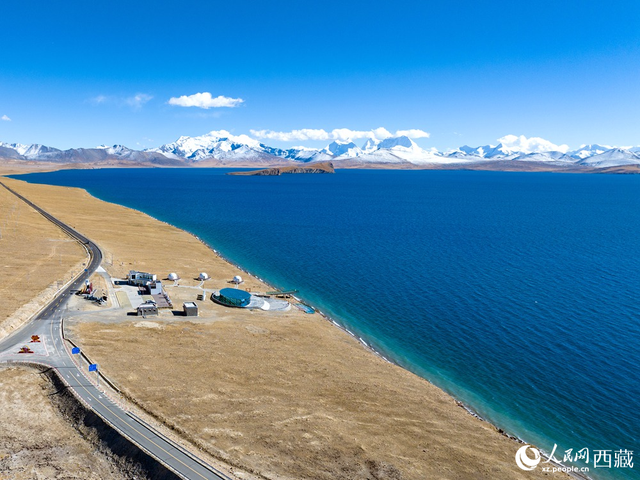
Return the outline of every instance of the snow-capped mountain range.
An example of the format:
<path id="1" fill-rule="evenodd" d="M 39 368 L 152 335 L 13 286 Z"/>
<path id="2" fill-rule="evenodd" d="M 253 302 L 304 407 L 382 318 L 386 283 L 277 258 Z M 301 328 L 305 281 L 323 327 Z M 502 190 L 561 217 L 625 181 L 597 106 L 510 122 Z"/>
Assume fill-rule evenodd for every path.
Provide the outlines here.
<path id="1" fill-rule="evenodd" d="M 121 145 L 63 150 L 37 144 L 32 145 L 0 143 L 0 158 L 71 163 L 90 162 L 133 162 L 156 165 L 189 165 L 221 163 L 225 164 L 258 162 L 262 164 L 287 162 L 292 163 L 330 160 L 339 163 L 365 165 L 369 163 L 386 164 L 391 168 L 396 164 L 424 165 L 439 164 L 468 164 L 492 161 L 543 162 L 548 164 L 586 166 L 599 168 L 626 165 L 640 165 L 640 147 L 616 147 L 596 144 L 584 145 L 574 151 L 522 151 L 500 144 L 475 147 L 463 146 L 454 150 L 440 152 L 435 149 L 423 149 L 407 136 L 398 136 L 381 140 L 367 139 L 360 147 L 352 141 L 335 140 L 322 149 L 299 147 L 284 149 L 269 146 L 246 135 L 235 135 L 223 130 L 194 137 L 183 136 L 174 142 L 141 151 L 130 149 Z"/>
<path id="2" fill-rule="evenodd" d="M 14 143 L 11 144 L 0 142 L 0 158 L 5 158 L 17 160 L 42 161 L 60 163 L 120 163 L 125 162 L 163 166 L 173 166 L 184 165 L 183 161 L 176 160 L 157 153 L 134 150 L 120 145 L 109 147 L 103 145 L 95 148 L 78 148 L 63 150 L 38 144 L 27 145 Z"/>
<path id="3" fill-rule="evenodd" d="M 398 164 L 407 163 L 416 165 L 473 163 L 488 161 L 506 160 L 538 162 L 548 162 L 554 164 L 596 166 L 612 166 L 634 164 L 640 164 L 640 147 L 621 148 L 594 144 L 590 145 L 583 145 L 577 150 L 565 152 L 549 151 L 530 153 L 510 149 L 501 144 L 476 147 L 464 146 L 448 152 L 440 152 L 435 149 L 423 149 L 407 136 L 390 137 L 383 140 L 367 139 L 361 147 L 352 141 L 335 140 L 322 149 L 314 149 L 303 147 L 294 147 L 287 150 L 268 146 L 246 135 L 235 136 L 225 131 L 219 131 L 196 137 L 181 137 L 175 142 L 145 151 L 161 153 L 171 158 L 180 158 L 195 162 L 212 159 L 225 161 L 275 158 L 299 162 L 326 161 L 346 162 Z"/>

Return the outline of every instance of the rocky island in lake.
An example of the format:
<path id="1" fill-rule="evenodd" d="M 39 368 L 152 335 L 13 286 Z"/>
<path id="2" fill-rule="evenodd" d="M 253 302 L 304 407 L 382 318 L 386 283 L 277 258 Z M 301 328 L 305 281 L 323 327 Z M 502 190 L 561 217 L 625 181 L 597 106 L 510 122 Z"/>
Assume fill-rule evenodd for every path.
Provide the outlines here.
<path id="1" fill-rule="evenodd" d="M 257 170 L 249 171 L 229 172 L 228 175 L 246 175 L 269 176 L 287 174 L 317 174 L 336 173 L 332 162 L 318 162 L 316 163 L 309 164 L 302 166 L 295 166 L 279 167 Z"/>

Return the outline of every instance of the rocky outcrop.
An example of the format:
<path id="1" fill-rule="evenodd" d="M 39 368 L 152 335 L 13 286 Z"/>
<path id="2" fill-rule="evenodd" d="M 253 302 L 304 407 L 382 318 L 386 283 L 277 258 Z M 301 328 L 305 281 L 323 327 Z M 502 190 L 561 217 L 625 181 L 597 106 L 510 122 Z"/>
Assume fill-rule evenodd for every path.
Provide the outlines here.
<path id="1" fill-rule="evenodd" d="M 287 174 L 316 174 L 335 173 L 334 165 L 330 162 L 319 162 L 298 166 L 280 167 L 244 172 L 229 172 L 228 175 L 245 175 L 268 176 Z"/>

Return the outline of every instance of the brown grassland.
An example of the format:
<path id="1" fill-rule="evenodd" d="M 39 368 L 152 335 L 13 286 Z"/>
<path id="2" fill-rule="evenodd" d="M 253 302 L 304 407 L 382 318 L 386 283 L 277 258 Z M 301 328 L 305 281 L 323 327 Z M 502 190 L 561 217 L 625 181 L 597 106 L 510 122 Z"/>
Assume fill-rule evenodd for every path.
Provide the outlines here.
<path id="1" fill-rule="evenodd" d="M 119 466 L 106 456 L 96 452 L 93 442 L 87 441 L 60 413 L 52 403 L 50 395 L 54 393 L 52 384 L 34 369 L 11 367 L 13 368 L 0 368 L 0 446 L 0 480 L 62 479 L 69 480 L 123 480 L 127 478 L 119 472 Z"/>
<path id="2" fill-rule="evenodd" d="M 71 239 L 51 223 L 0 185 L 0 338 L 13 331 L 48 301 L 61 285 L 79 271 L 81 264 L 86 258 L 85 252 L 79 244 Z"/>

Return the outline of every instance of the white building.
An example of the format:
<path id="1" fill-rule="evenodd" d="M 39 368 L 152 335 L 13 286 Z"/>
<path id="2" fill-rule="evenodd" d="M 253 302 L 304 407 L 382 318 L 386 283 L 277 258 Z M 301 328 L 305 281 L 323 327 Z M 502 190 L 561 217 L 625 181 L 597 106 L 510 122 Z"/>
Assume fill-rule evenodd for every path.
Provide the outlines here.
<path id="1" fill-rule="evenodd" d="M 137 316 L 144 316 L 142 317 L 151 316 L 156 316 L 159 314 L 157 305 L 154 303 L 144 303 L 146 304 L 142 304 L 137 307 Z"/>
<path id="2" fill-rule="evenodd" d="M 149 294 L 154 295 L 162 295 L 163 293 L 163 289 L 162 282 L 158 280 L 159 281 L 153 281 L 149 283 L 148 283 L 147 287 L 149 288 Z"/>
<path id="3" fill-rule="evenodd" d="M 149 273 L 130 270 L 130 271 L 127 277 L 128 283 L 134 285 L 140 285 L 144 286 L 149 283 L 157 281 L 157 275 Z"/>

